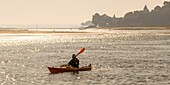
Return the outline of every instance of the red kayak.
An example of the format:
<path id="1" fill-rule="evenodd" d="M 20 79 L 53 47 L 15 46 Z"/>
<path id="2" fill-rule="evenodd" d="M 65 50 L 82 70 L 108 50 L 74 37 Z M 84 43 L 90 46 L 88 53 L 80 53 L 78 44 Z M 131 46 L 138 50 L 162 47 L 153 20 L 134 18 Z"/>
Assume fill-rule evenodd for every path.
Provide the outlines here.
<path id="1" fill-rule="evenodd" d="M 79 68 L 69 67 L 61 67 L 57 68 L 53 67 L 48 67 L 49 71 L 53 74 L 67 72 L 72 72 L 83 71 L 87 71 L 91 70 L 92 66 L 91 68 L 91 64 L 88 66 L 84 66 Z"/>

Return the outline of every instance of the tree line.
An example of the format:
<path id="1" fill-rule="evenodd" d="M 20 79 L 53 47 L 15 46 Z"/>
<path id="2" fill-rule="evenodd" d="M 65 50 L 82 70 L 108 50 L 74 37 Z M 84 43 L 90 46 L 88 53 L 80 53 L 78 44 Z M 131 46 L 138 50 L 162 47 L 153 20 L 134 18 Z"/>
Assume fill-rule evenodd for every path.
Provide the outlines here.
<path id="1" fill-rule="evenodd" d="M 145 4 L 145 8 L 144 6 L 143 10 L 130 12 L 129 12 L 124 15 L 124 16 L 119 18 L 114 15 L 115 16 L 111 17 L 105 14 L 101 15 L 99 13 L 95 13 L 92 18 L 92 22 L 94 26 L 99 27 L 116 27 L 120 26 L 124 27 L 129 26 L 170 26 L 170 2 L 166 1 L 164 2 L 162 8 L 161 6 L 157 6 L 152 10 L 150 11 Z"/>

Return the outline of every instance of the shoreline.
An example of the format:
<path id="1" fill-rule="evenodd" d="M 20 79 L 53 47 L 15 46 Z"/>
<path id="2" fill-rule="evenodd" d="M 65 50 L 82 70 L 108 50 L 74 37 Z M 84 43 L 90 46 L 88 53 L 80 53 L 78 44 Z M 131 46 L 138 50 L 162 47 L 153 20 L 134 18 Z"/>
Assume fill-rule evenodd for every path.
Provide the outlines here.
<path id="1" fill-rule="evenodd" d="M 78 29 L 70 29 L 72 28 L 68 29 L 70 28 L 66 29 L 27 29 L 23 28 L 25 29 L 9 28 L 11 29 L 5 28 L 7 29 L 3 28 L 3 30 L 1 27 L 0 31 L 0 34 L 76 34 L 89 33 L 93 33 L 97 32 L 98 34 L 99 30 L 103 30 L 100 32 L 105 31 L 106 31 L 110 32 L 108 31 L 121 30 L 170 30 L 170 27 L 109 27 L 111 28 L 107 27 L 109 28 L 94 28 Z"/>
<path id="2" fill-rule="evenodd" d="M 170 30 L 170 27 L 102 27 L 104 28 L 98 27 L 100 28 L 93 28 L 96 29 L 104 29 L 117 30 Z M 88 27 L 87 29 L 89 29 Z M 90 29 L 92 29 L 91 27 Z"/>

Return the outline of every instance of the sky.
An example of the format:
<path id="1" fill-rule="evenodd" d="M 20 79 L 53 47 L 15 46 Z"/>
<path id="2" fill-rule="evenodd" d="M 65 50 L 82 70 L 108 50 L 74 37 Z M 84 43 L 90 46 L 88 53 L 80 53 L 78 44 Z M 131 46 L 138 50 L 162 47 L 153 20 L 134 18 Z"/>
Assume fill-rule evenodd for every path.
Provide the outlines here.
<path id="1" fill-rule="evenodd" d="M 138 10 L 142 10 L 146 4 L 150 10 L 154 9 L 154 7 L 158 5 L 161 6 L 163 5 L 164 0 L 0 0 L 0 24 L 9 24 L 22 25 L 45 24 L 79 24 L 81 23 L 92 19 L 92 15 L 94 15 L 96 13 L 102 14 L 106 14 L 110 16 L 113 16 L 114 14 L 118 17 L 122 17 L 128 12 Z M 166 1 L 170 1 L 168 0 L 166 0 Z"/>

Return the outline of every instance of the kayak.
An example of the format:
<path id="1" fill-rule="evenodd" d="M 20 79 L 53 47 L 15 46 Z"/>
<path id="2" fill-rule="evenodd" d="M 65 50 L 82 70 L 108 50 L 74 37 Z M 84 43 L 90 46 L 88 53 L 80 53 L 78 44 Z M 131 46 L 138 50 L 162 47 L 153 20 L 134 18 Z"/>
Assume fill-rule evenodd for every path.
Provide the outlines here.
<path id="1" fill-rule="evenodd" d="M 53 74 L 67 72 L 72 72 L 85 71 L 90 71 L 92 67 L 91 64 L 88 66 L 84 66 L 79 68 L 69 67 L 61 67 L 57 68 L 53 67 L 48 67 L 49 71 Z"/>
<path id="2" fill-rule="evenodd" d="M 87 71 L 91 70 L 92 66 L 91 68 L 91 65 L 87 66 L 85 66 L 78 68 L 70 67 L 72 68 L 68 67 L 61 67 L 57 68 L 53 67 L 48 67 L 49 71 L 53 74 L 67 72 L 72 72 L 83 71 Z"/>

